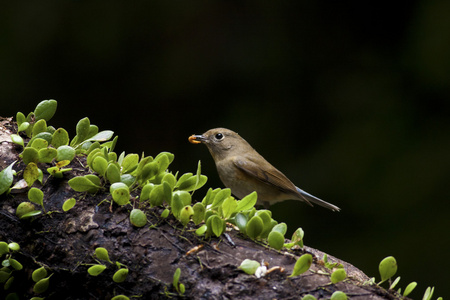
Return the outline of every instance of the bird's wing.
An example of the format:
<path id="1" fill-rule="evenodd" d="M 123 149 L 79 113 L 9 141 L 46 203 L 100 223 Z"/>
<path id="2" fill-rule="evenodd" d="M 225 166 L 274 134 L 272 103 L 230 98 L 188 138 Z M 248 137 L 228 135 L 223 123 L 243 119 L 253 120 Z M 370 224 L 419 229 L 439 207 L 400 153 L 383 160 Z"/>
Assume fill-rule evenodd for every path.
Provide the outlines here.
<path id="1" fill-rule="evenodd" d="M 312 207 L 312 203 L 325 207 L 334 211 L 338 211 L 341 209 L 334 205 L 324 201 L 304 191 L 297 187 L 282 173 L 265 160 L 257 159 L 261 163 L 256 163 L 254 159 L 247 157 L 244 159 L 234 158 L 233 162 L 236 167 L 247 175 L 258 180 L 274 187 L 286 194 L 296 196 L 296 199 L 301 199 Z"/>
<path id="2" fill-rule="evenodd" d="M 246 157 L 246 159 L 241 159 L 236 156 L 233 160 L 234 165 L 240 170 L 246 174 L 264 183 L 272 186 L 278 189 L 282 192 L 293 195 L 297 194 L 296 186 L 282 173 L 277 169 L 269 163 L 263 159 L 256 163 L 252 158 Z"/>

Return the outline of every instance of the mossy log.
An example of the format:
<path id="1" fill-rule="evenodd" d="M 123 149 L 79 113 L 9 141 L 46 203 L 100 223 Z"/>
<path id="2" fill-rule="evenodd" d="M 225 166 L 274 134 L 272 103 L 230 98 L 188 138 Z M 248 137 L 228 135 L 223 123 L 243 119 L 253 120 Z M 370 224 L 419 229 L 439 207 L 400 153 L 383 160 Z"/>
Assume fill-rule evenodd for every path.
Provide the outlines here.
<path id="1" fill-rule="evenodd" d="M 108 189 L 92 194 L 74 192 L 66 182 L 73 177 L 89 173 L 84 157 L 76 157 L 68 167 L 73 169 L 60 179 L 44 174 L 43 185 L 34 184 L 44 192 L 44 207 L 47 212 L 32 219 L 20 220 L 15 214 L 16 207 L 23 201 L 27 201 L 27 189 L 18 190 L 13 193 L 0 195 L 0 241 L 17 242 L 22 249 L 13 257 L 23 265 L 23 270 L 14 272 L 14 282 L 7 291 L 0 290 L 0 298 L 14 291 L 24 300 L 36 296 L 51 299 L 110 299 L 116 295 L 136 296 L 140 299 L 180 298 L 191 299 L 300 299 L 309 293 L 318 299 L 329 298 L 336 291 L 343 291 L 352 299 L 396 299 L 394 294 L 375 285 L 362 284 L 369 279 L 365 274 L 350 264 L 328 255 L 329 261 L 343 264 L 348 276 L 344 281 L 332 285 L 329 270 L 322 265 L 323 252 L 307 247 L 291 251 L 277 251 L 245 237 L 230 226 L 223 237 L 206 239 L 196 236 L 193 230 L 194 226 L 191 222 L 185 228 L 171 216 L 165 219 L 160 217 L 163 208 L 155 207 L 147 210 L 149 224 L 138 229 L 130 224 L 129 216 L 133 203 L 123 206 L 112 204 Z M 10 118 L 0 120 L 0 171 L 17 160 L 14 169 L 17 173 L 14 182 L 22 178 L 23 165 L 18 157 L 23 148 L 12 143 L 9 136 L 13 131 L 14 125 Z M 260 278 L 253 275 L 248 275 L 238 268 L 242 261 L 247 258 L 266 263 L 269 269 L 277 266 L 282 267 Z M 46 293 L 34 294 L 31 273 L 42 265 L 51 275 Z M 106 248 L 113 263 L 99 261 L 108 268 L 98 276 L 90 276 L 87 271 L 90 266 L 98 263 L 93 253 L 98 246 Z M 310 270 L 300 276 L 290 277 L 297 258 L 304 253 L 312 253 L 314 260 Z M 125 282 L 115 283 L 112 278 L 117 269 L 116 261 L 127 266 L 129 272 Z M 185 287 L 185 294 L 179 295 L 172 284 L 174 272 L 178 267 L 181 271 L 180 281 Z M 71 197 L 77 199 L 76 205 L 69 211 L 63 213 L 62 204 Z M 42 165 L 44 171 L 49 166 Z"/>

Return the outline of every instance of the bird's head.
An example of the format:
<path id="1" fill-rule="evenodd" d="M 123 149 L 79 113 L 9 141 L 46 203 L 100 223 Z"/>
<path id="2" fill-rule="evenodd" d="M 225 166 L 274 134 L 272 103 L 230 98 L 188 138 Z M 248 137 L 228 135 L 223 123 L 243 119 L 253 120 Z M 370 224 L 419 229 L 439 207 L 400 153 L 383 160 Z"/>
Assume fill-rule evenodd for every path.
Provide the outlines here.
<path id="1" fill-rule="evenodd" d="M 201 135 L 193 135 L 189 137 L 189 141 L 194 144 L 201 143 L 205 144 L 208 148 L 215 161 L 223 159 L 230 155 L 235 155 L 243 152 L 241 151 L 246 151 L 247 147 L 251 147 L 239 134 L 231 130 L 223 128 L 215 128 L 209 130 Z"/>

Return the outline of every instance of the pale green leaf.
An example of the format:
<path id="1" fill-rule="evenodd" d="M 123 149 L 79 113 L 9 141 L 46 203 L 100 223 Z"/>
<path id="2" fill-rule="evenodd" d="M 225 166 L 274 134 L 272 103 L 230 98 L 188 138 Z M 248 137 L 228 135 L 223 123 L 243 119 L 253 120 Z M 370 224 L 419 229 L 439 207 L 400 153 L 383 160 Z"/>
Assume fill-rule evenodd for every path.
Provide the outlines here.
<path id="1" fill-rule="evenodd" d="M 246 228 L 246 233 L 250 238 L 254 239 L 258 237 L 262 232 L 264 228 L 264 224 L 262 219 L 258 216 L 253 216 L 248 222 Z"/>
<path id="2" fill-rule="evenodd" d="M 189 222 L 191 217 L 194 213 L 193 208 L 189 205 L 185 206 L 184 206 L 180 212 L 180 216 L 179 219 L 181 223 L 185 226 L 186 226 L 188 222 Z"/>
<path id="3" fill-rule="evenodd" d="M 198 202 L 194 204 L 193 209 L 193 215 L 192 219 L 195 225 L 197 225 L 201 223 L 205 218 L 205 214 L 206 210 L 204 205 L 202 203 Z"/>
<path id="4" fill-rule="evenodd" d="M 276 231 L 282 234 L 282 235 L 286 235 L 285 234 L 287 230 L 287 225 L 284 223 L 280 223 L 276 225 L 272 228 L 272 231 Z"/>
<path id="5" fill-rule="evenodd" d="M 64 145 L 63 145 L 57 148 L 57 155 L 56 160 L 58 161 L 62 161 L 66 160 L 71 161 L 73 160 L 76 154 L 76 153 L 75 149 L 70 146 Z"/>
<path id="6" fill-rule="evenodd" d="M 173 278 L 173 282 L 172 282 L 174 287 L 178 287 L 178 284 L 181 273 L 181 269 L 179 268 L 178 267 L 174 273 Z"/>
<path id="7" fill-rule="evenodd" d="M 69 144 L 69 136 L 67 131 L 63 128 L 59 128 L 53 133 L 52 137 L 52 141 L 51 144 L 56 148 L 60 147 L 61 146 L 65 146 Z"/>
<path id="8" fill-rule="evenodd" d="M 394 276 L 397 271 L 397 263 L 394 257 L 390 256 L 385 258 L 380 262 L 379 268 L 379 272 L 381 277 L 381 282 L 383 282 L 389 279 Z"/>
<path id="9" fill-rule="evenodd" d="M 279 250 L 283 247 L 284 243 L 284 237 L 280 232 L 276 231 L 271 231 L 268 236 L 268 239 L 269 245 L 277 250 Z"/>
<path id="10" fill-rule="evenodd" d="M 228 197 L 222 204 L 222 211 L 223 217 L 224 219 L 228 219 L 235 213 L 237 206 L 238 205 L 236 200 L 232 197 Z"/>
<path id="11" fill-rule="evenodd" d="M 45 120 L 43 119 L 39 119 L 34 125 L 32 131 L 32 135 L 33 137 L 40 133 L 48 131 L 47 130 L 47 125 Z"/>
<path id="12" fill-rule="evenodd" d="M 30 123 L 28 122 L 25 122 L 21 123 L 18 127 L 18 132 L 26 131 L 30 126 Z"/>
<path id="13" fill-rule="evenodd" d="M 125 174 L 133 172 L 137 167 L 138 166 L 139 158 L 138 154 L 129 154 L 125 156 L 120 164 L 122 169 L 122 174 Z"/>
<path id="14" fill-rule="evenodd" d="M 32 162 L 30 162 L 26 167 L 23 174 L 24 179 L 27 183 L 28 186 L 31 187 L 35 181 L 39 178 L 39 173 L 38 168 L 36 164 Z"/>
<path id="15" fill-rule="evenodd" d="M 22 159 L 24 164 L 27 165 L 31 162 L 36 163 L 38 162 L 39 158 L 38 151 L 35 149 L 30 147 L 26 147 L 22 153 Z"/>
<path id="16" fill-rule="evenodd" d="M 313 259 L 311 254 L 303 254 L 297 261 L 294 267 L 293 272 L 289 277 L 297 276 L 304 273 L 309 270 L 310 267 L 312 263 Z"/>
<path id="17" fill-rule="evenodd" d="M 259 262 L 255 261 L 256 260 L 245 259 L 238 268 L 242 270 L 246 273 L 250 275 L 256 274 L 255 273 L 255 271 L 261 266 Z"/>
<path id="18" fill-rule="evenodd" d="M 206 223 L 208 224 L 206 225 L 211 226 L 212 234 L 213 232 L 215 236 L 218 237 L 224 232 L 225 228 L 225 222 L 221 218 L 216 215 L 214 215 L 207 219 L 209 220 L 206 221 L 211 221 Z"/>
<path id="19" fill-rule="evenodd" d="M 344 280 L 347 276 L 345 269 L 341 268 L 337 268 L 331 275 L 331 281 L 334 285 L 335 284 L 339 282 Z"/>
<path id="20" fill-rule="evenodd" d="M 88 270 L 88 273 L 92 276 L 97 276 L 103 272 L 106 268 L 106 266 L 104 265 L 93 265 L 95 266 L 91 266 Z"/>
<path id="21" fill-rule="evenodd" d="M 98 133 L 86 140 L 85 142 L 90 141 L 96 141 L 103 142 L 108 140 L 113 136 L 114 132 L 110 130 L 106 130 Z"/>
<path id="22" fill-rule="evenodd" d="M 10 164 L 10 165 L 0 172 L 0 195 L 7 191 L 11 185 L 13 181 L 14 176 L 13 169 L 12 169 L 15 163 L 16 162 L 14 162 Z"/>
<path id="23" fill-rule="evenodd" d="M 236 210 L 237 212 L 244 211 L 248 210 L 254 207 L 256 203 L 257 199 L 257 194 L 256 192 L 252 192 L 252 193 L 246 196 L 241 200 L 237 202 L 237 206 Z"/>
<path id="24" fill-rule="evenodd" d="M 142 227 L 146 225 L 147 223 L 147 217 L 145 213 L 142 210 L 138 209 L 133 209 L 130 214 L 130 220 L 131 224 L 137 227 Z"/>
<path id="25" fill-rule="evenodd" d="M 110 183 L 121 182 L 121 176 L 119 167 L 118 167 L 117 163 L 111 162 L 110 162 L 107 167 L 106 170 L 105 175 L 108 180 Z"/>
<path id="26" fill-rule="evenodd" d="M 52 118 L 56 111 L 57 107 L 57 101 L 52 99 L 50 100 L 45 100 L 40 102 L 36 107 L 34 111 L 34 116 L 36 121 L 43 119 L 46 121 L 48 121 Z"/>
<path id="27" fill-rule="evenodd" d="M 102 176 L 104 176 L 105 175 L 108 164 L 107 160 L 105 158 L 101 156 L 98 156 L 94 158 L 94 159 L 91 166 L 93 170 Z"/>
<path id="28" fill-rule="evenodd" d="M 130 192 L 129 191 L 128 186 L 125 188 L 120 188 L 116 189 L 111 193 L 112 195 L 113 200 L 119 205 L 125 205 L 129 203 L 130 196 Z"/>
<path id="29" fill-rule="evenodd" d="M 417 282 L 411 282 L 405 289 L 405 290 L 403 294 L 404 297 L 406 297 L 414 290 L 417 285 Z"/>
<path id="30" fill-rule="evenodd" d="M 40 149 L 38 152 L 38 156 L 39 162 L 46 163 L 50 163 L 56 158 L 57 154 L 57 150 L 53 148 L 46 148 L 44 149 Z"/>
<path id="31" fill-rule="evenodd" d="M 40 189 L 32 187 L 28 192 L 28 199 L 33 203 L 43 206 L 43 200 L 44 194 Z"/>
<path id="32" fill-rule="evenodd" d="M 85 176 L 80 176 L 72 178 L 68 182 L 69 186 L 74 190 L 78 192 L 84 192 L 88 191 L 92 192 L 92 191 L 97 189 L 101 187 L 100 186 L 95 184 Z"/>
<path id="33" fill-rule="evenodd" d="M 46 278 L 47 274 L 47 269 L 46 271 L 45 267 L 41 267 L 33 271 L 32 276 L 32 280 L 35 282 L 37 282 L 45 278 Z"/>
<path id="34" fill-rule="evenodd" d="M 25 219 L 29 218 L 34 217 L 41 214 L 43 212 L 39 210 L 36 210 L 26 213 L 19 217 L 21 219 Z"/>
<path id="35" fill-rule="evenodd" d="M 76 126 L 76 130 L 77 144 L 78 144 L 84 141 L 88 137 L 90 129 L 90 122 L 89 118 L 85 117 L 78 122 Z"/>
<path id="36" fill-rule="evenodd" d="M 64 212 L 66 212 L 75 206 L 76 203 L 76 199 L 75 198 L 71 198 L 67 200 L 63 203 L 63 204 L 62 208 Z"/>
<path id="37" fill-rule="evenodd" d="M 125 281 L 129 271 L 128 270 L 127 268 L 122 268 L 115 272 L 115 274 L 113 276 L 113 281 L 117 283 L 120 283 Z"/>
<path id="38" fill-rule="evenodd" d="M 346 294 L 344 292 L 340 291 L 337 291 L 333 293 L 330 299 L 331 300 L 347 300 L 348 298 Z"/>
<path id="39" fill-rule="evenodd" d="M 248 220 L 248 216 L 244 214 L 240 213 L 238 213 L 235 217 L 235 221 L 240 231 L 240 232 L 246 232 L 246 228 Z"/>
<path id="40" fill-rule="evenodd" d="M 202 236 L 206 233 L 207 229 L 207 226 L 205 225 L 203 225 L 200 227 L 195 231 L 196 235 L 201 236 Z"/>
<path id="41" fill-rule="evenodd" d="M 16 211 L 16 216 L 20 218 L 29 213 L 35 211 L 35 207 L 33 203 L 29 202 L 22 202 L 17 206 Z"/>
<path id="42" fill-rule="evenodd" d="M 24 142 L 23 138 L 19 135 L 15 134 L 11 134 L 10 137 L 13 143 L 21 146 L 24 147 Z"/>
<path id="43" fill-rule="evenodd" d="M 220 206 L 223 202 L 224 201 L 231 196 L 231 190 L 228 188 L 226 188 L 221 190 L 217 193 L 216 194 L 212 203 L 211 209 L 212 208 L 214 208 Z"/>
<path id="44" fill-rule="evenodd" d="M 47 278 L 42 279 L 35 284 L 33 288 L 33 291 L 38 294 L 41 293 L 45 292 L 48 289 L 49 285 L 49 278 L 51 277 L 47 277 Z"/>
<path id="45" fill-rule="evenodd" d="M 95 250 L 95 255 L 98 259 L 108 261 L 110 263 L 112 263 L 112 261 L 110 260 L 108 252 L 106 248 L 102 247 L 97 247 Z"/>

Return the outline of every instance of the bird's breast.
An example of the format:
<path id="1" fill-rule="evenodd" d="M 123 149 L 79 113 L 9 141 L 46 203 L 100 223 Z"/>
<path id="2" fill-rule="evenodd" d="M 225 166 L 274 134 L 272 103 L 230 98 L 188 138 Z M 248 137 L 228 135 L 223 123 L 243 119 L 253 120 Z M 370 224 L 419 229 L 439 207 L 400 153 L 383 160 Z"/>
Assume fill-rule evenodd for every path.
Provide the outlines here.
<path id="1" fill-rule="evenodd" d="M 236 167 L 231 159 L 224 159 L 217 163 L 216 164 L 217 170 L 220 178 L 223 183 L 226 187 L 231 189 L 232 193 L 238 198 L 242 198 L 252 192 L 248 184 L 248 179 L 243 172 Z"/>
<path id="2" fill-rule="evenodd" d="M 231 189 L 233 195 L 240 199 L 253 192 L 256 191 L 258 195 L 258 203 L 268 202 L 273 203 L 286 200 L 286 196 L 279 192 L 280 190 L 248 174 L 237 168 L 233 161 L 233 158 L 217 161 L 216 165 L 220 179 L 226 187 Z"/>

